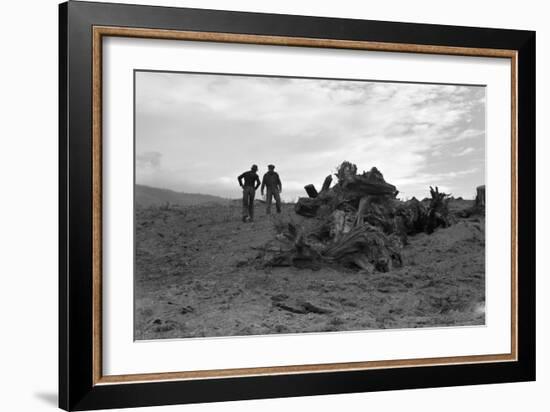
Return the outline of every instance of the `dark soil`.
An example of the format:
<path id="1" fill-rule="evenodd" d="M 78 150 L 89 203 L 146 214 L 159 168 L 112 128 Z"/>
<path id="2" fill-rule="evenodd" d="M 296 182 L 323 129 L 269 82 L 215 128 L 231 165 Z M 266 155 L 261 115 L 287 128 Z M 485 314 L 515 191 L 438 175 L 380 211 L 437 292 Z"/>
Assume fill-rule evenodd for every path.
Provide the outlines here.
<path id="1" fill-rule="evenodd" d="M 230 202 L 225 205 L 178 206 L 139 208 L 136 212 L 135 339 L 178 338 L 360 330 L 375 329 L 483 325 L 485 321 L 485 221 L 483 217 L 462 218 L 449 228 L 436 230 L 432 235 L 422 234 L 409 238 L 409 243 L 403 250 L 403 267 L 389 272 L 369 274 L 335 266 L 315 270 L 290 267 L 259 269 L 254 260 L 261 248 L 276 235 L 275 226 L 277 216 L 267 217 L 260 202 L 256 208 L 256 222 L 242 223 L 239 202 Z M 283 206 L 282 218 L 300 222 L 305 218 L 295 215 L 293 203 Z M 455 212 L 472 206 L 473 201 L 451 201 L 450 209 Z"/>

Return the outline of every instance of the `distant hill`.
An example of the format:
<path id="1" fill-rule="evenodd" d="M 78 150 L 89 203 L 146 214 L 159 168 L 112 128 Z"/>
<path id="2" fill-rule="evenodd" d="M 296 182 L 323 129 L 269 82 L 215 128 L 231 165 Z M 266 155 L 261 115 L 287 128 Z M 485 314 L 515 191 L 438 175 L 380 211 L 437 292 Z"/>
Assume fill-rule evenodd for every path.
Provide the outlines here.
<path id="1" fill-rule="evenodd" d="M 164 189 L 141 185 L 135 185 L 135 201 L 137 205 L 145 207 L 159 205 L 163 205 L 167 203 L 188 206 L 209 203 L 226 203 L 230 200 L 220 197 L 211 195 L 191 193 L 178 192 L 168 189 Z"/>

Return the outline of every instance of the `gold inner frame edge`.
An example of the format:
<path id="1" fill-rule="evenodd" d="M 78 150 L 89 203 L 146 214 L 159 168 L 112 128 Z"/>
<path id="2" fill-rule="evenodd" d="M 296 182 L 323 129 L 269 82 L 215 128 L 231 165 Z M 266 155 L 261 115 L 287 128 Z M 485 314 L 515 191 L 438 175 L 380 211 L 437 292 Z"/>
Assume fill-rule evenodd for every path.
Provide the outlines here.
<path id="1" fill-rule="evenodd" d="M 252 376 L 310 373 L 323 373 L 388 368 L 395 368 L 517 361 L 518 346 L 517 325 L 517 295 L 518 291 L 517 276 L 517 199 L 518 187 L 517 164 L 517 54 L 516 50 L 459 47 L 328 39 L 206 32 L 103 26 L 93 26 L 92 39 L 92 183 L 93 197 L 92 223 L 93 329 L 93 385 L 179 380 L 212 379 Z M 301 47 L 309 47 L 409 53 L 505 58 L 511 59 L 511 163 L 512 211 L 511 222 L 512 228 L 511 253 L 511 353 L 499 354 L 354 362 L 227 369 L 114 375 L 103 375 L 102 369 L 102 206 L 102 40 L 104 36 L 174 40 L 179 40 Z"/>

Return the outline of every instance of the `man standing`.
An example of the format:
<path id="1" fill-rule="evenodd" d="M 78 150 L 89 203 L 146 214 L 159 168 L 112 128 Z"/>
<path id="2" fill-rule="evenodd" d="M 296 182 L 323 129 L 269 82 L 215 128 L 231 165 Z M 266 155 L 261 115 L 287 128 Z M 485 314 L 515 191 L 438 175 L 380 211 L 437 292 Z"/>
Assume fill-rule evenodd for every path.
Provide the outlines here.
<path id="1" fill-rule="evenodd" d="M 264 188 L 267 188 L 266 201 L 266 214 L 271 214 L 271 208 L 272 198 L 275 197 L 276 207 L 277 213 L 281 213 L 281 203 L 280 194 L 282 191 L 282 186 L 280 178 L 278 174 L 274 170 L 275 166 L 271 164 L 268 167 L 268 172 L 264 174 L 262 181 L 261 190 L 262 197 L 264 192 Z"/>
<path id="2" fill-rule="evenodd" d="M 250 171 L 247 171 L 238 176 L 238 180 L 239 184 L 243 189 L 243 208 L 242 212 L 243 216 L 242 218 L 243 222 L 249 221 L 253 221 L 254 215 L 254 202 L 255 192 L 260 185 L 260 181 L 257 174 L 258 166 L 253 164 Z"/>

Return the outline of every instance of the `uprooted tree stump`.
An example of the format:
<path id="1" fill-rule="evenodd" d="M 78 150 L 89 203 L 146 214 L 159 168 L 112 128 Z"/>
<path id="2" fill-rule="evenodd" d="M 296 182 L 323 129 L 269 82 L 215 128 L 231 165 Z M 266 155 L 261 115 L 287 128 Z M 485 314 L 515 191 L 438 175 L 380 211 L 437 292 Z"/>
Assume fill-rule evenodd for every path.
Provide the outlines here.
<path id="1" fill-rule="evenodd" d="M 289 227 L 281 233 L 274 242 L 263 249 L 259 257 L 263 266 L 276 267 L 287 267 L 292 266 L 300 268 L 308 268 L 316 271 L 323 265 L 336 263 L 365 270 L 371 272 L 375 270 L 386 272 L 395 267 L 401 267 L 402 261 L 400 252 L 402 244 L 399 238 L 393 235 L 387 236 L 377 228 L 369 225 L 358 226 L 341 236 L 337 242 L 324 242 L 316 238 L 315 234 L 306 234 L 294 224 L 289 223 Z"/>
<path id="2" fill-rule="evenodd" d="M 432 233 L 438 227 L 447 227 L 451 224 L 448 208 L 448 204 L 450 195 L 440 192 L 436 185 L 435 189 L 430 186 L 431 201 L 428 210 L 428 216 L 426 220 L 426 224 L 424 230 L 427 233 Z"/>
<path id="3" fill-rule="evenodd" d="M 478 208 L 483 208 L 485 207 L 485 203 L 486 193 L 485 185 L 481 185 L 476 188 L 475 206 L 480 207 Z"/>
<path id="4" fill-rule="evenodd" d="M 430 188 L 431 199 L 425 204 L 414 198 L 405 202 L 397 199 L 398 192 L 395 186 L 385 181 L 381 172 L 375 166 L 369 171 L 358 174 L 356 165 L 346 161 L 337 168 L 336 174 L 337 182 L 332 188 L 332 176 L 328 175 L 322 186 L 322 190 L 318 193 L 313 183 L 304 187 L 308 196 L 300 198 L 295 206 L 296 214 L 309 218 L 308 224 L 300 225 L 293 223 L 281 226 L 274 244 L 265 249 L 261 258 L 265 266 L 293 266 L 317 269 L 323 264 L 335 263 L 358 268 L 367 271 L 377 270 L 383 272 L 402 265 L 401 250 L 407 240 L 407 236 L 422 232 L 431 233 L 438 227 L 448 227 L 452 222 L 448 209 L 449 195 L 439 191 L 438 187 Z"/>
<path id="5" fill-rule="evenodd" d="M 323 252 L 324 257 L 329 258 L 346 265 L 354 265 L 364 270 L 371 271 L 375 269 L 382 272 L 386 272 L 395 267 L 401 267 L 402 263 L 401 252 L 402 244 L 399 238 L 393 235 L 387 236 L 376 227 L 369 225 L 356 226 L 344 235 L 340 237 L 338 241 L 328 245 Z"/>
<path id="6" fill-rule="evenodd" d="M 485 185 L 481 185 L 476 188 L 476 195 L 474 203 L 471 207 L 465 209 L 458 212 L 457 215 L 463 218 L 468 218 L 474 216 L 485 216 L 485 206 L 486 202 L 485 197 L 486 199 Z"/>

